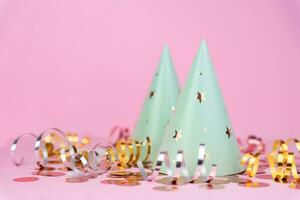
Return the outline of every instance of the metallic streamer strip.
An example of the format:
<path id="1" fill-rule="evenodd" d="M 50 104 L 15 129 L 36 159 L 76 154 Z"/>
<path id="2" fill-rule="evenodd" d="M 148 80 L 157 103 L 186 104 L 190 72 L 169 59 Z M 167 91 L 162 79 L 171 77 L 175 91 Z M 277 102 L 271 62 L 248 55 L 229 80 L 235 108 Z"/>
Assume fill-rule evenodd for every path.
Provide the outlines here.
<path id="1" fill-rule="evenodd" d="M 205 160 L 205 144 L 201 144 L 199 145 L 198 156 L 197 165 L 193 178 L 193 180 L 199 179 L 202 175 L 205 176 L 206 176 L 206 168 L 204 164 Z"/>
<path id="2" fill-rule="evenodd" d="M 88 162 L 89 168 L 91 168 L 92 169 L 94 173 L 102 173 L 107 171 L 113 163 L 114 162 L 116 161 L 115 156 L 113 161 L 110 155 L 109 157 L 107 150 L 109 149 L 113 149 L 113 147 L 111 146 L 104 145 L 100 143 L 99 143 L 95 145 L 91 151 L 89 151 L 88 158 Z M 109 163 L 106 169 L 103 169 L 99 170 L 99 167 L 98 167 L 101 161 L 101 156 L 103 157 L 105 156 L 107 161 L 109 162 Z"/>
<path id="3" fill-rule="evenodd" d="M 143 165 L 143 164 L 140 160 L 139 162 L 138 160 L 137 165 L 140 171 L 141 175 L 143 179 L 144 180 L 148 180 L 148 177 Z"/>
<path id="4" fill-rule="evenodd" d="M 287 145 L 293 142 L 295 145 L 298 152 L 299 154 L 300 152 L 300 141 L 297 139 L 293 138 L 289 138 L 286 142 Z"/>
<path id="5" fill-rule="evenodd" d="M 147 137 L 145 141 L 141 142 L 131 139 L 127 141 L 123 139 L 116 142 L 116 148 L 109 148 L 107 149 L 107 153 L 110 158 L 115 161 L 118 159 L 118 165 L 124 167 L 129 167 L 136 164 L 140 159 L 141 153 L 141 144 L 146 145 L 146 153 L 145 158 L 141 161 L 143 162 L 147 161 L 149 158 L 151 151 L 151 141 L 149 137 Z"/>
<path id="6" fill-rule="evenodd" d="M 82 154 L 78 153 L 74 153 L 76 154 L 72 154 L 71 157 L 72 157 L 70 161 L 70 167 L 73 171 L 72 175 L 76 175 L 80 176 L 84 174 L 86 171 L 86 167 L 88 166 L 88 162 L 85 157 Z M 82 170 L 81 168 L 80 170 L 76 165 L 76 161 L 79 160 L 83 166 Z"/>
<path id="7" fill-rule="evenodd" d="M 107 159 L 111 161 L 109 162 L 115 163 L 119 162 L 119 157 L 116 150 L 113 146 L 111 146 L 106 149 Z"/>
<path id="8" fill-rule="evenodd" d="M 55 128 L 51 128 L 44 131 L 37 137 L 35 142 L 35 146 L 34 150 L 37 162 L 44 166 L 47 166 L 48 162 L 48 153 L 45 147 L 45 142 L 43 141 L 44 137 L 50 133 L 52 130 L 52 134 L 53 133 L 60 136 L 60 137 L 63 142 L 60 142 L 60 147 L 61 145 L 60 152 L 60 158 L 62 162 L 65 167 L 70 167 L 67 161 L 66 151 L 66 147 L 69 151 L 69 152 L 71 159 L 73 159 L 72 157 L 76 152 L 75 148 L 73 146 L 68 140 L 64 132 L 59 129 Z M 40 152 L 41 150 L 42 154 L 40 156 Z"/>
<path id="9" fill-rule="evenodd" d="M 133 156 L 134 152 L 132 143 L 129 143 L 129 144 L 124 140 L 119 140 L 118 142 L 117 140 L 116 148 L 119 159 L 119 161 L 118 165 L 125 167 L 127 167 L 129 162 L 133 159 Z M 129 151 L 129 157 L 128 155 L 127 151 L 128 153 Z"/>
<path id="10" fill-rule="evenodd" d="M 169 158 L 168 153 L 167 151 L 164 151 L 160 152 L 157 158 L 156 163 L 153 174 L 147 179 L 150 181 L 154 180 L 158 175 L 160 171 L 163 164 L 164 162 L 166 167 L 167 172 L 167 176 L 170 177 L 173 175 L 173 171 L 172 171 L 170 162 Z"/>
<path id="11" fill-rule="evenodd" d="M 131 164 L 134 164 L 138 162 L 141 154 L 141 146 L 140 142 L 139 142 L 136 140 L 133 141 L 133 142 L 135 145 L 134 144 L 135 148 L 135 153 L 133 158 L 131 162 Z"/>
<path id="12" fill-rule="evenodd" d="M 176 163 L 175 172 L 174 176 L 177 178 L 181 177 L 180 176 L 180 174 L 181 172 L 184 178 L 188 178 L 189 176 L 188 170 L 187 170 L 184 158 L 183 150 L 178 150 L 177 152 L 176 159 Z"/>
<path id="13" fill-rule="evenodd" d="M 146 137 L 146 140 L 141 143 L 143 144 L 144 146 L 146 142 L 147 146 L 147 148 L 146 155 L 144 159 L 141 161 L 143 162 L 147 161 L 150 157 L 151 151 L 151 142 L 150 137 Z"/>
<path id="14" fill-rule="evenodd" d="M 198 154 L 197 165 L 193 178 L 193 180 L 196 180 L 200 178 L 201 177 L 206 177 L 206 182 L 209 182 L 213 180 L 216 176 L 217 170 L 217 166 L 216 164 L 212 164 L 208 175 L 207 176 L 207 171 L 205 165 L 204 166 L 205 160 L 205 144 L 200 144 L 199 147 Z"/>
<path id="15" fill-rule="evenodd" d="M 133 161 L 134 157 L 134 149 L 133 145 L 134 141 L 131 139 L 129 140 L 128 140 L 127 144 L 127 148 L 126 148 L 129 153 L 129 157 L 127 163 L 128 164 L 129 164 Z"/>
<path id="16" fill-rule="evenodd" d="M 17 146 L 19 142 L 21 139 L 22 138 L 28 136 L 33 137 L 36 141 L 37 136 L 35 134 L 31 133 L 27 133 L 25 134 L 24 134 L 16 138 L 11 145 L 10 152 L 11 152 L 11 156 L 13 163 L 17 166 L 22 165 L 24 163 L 24 159 L 26 158 L 22 157 L 21 156 L 20 160 L 17 160 L 15 154 L 16 154 Z"/>
<path id="17" fill-rule="evenodd" d="M 294 179 L 299 179 L 300 177 L 297 171 L 296 161 L 295 160 L 295 156 L 293 152 L 289 152 L 288 147 L 289 149 L 289 143 L 295 143 L 297 151 L 300 153 L 300 141 L 294 138 L 289 138 L 286 142 L 282 140 L 278 140 L 274 141 L 272 148 L 272 152 L 266 155 L 269 165 L 270 170 L 272 177 L 275 182 L 287 182 L 291 174 Z M 253 154 L 245 154 L 242 159 L 240 163 L 244 165 L 249 160 L 247 167 L 246 173 L 251 177 L 255 176 L 257 169 L 259 165 L 259 159 L 260 153 Z"/>
<path id="18" fill-rule="evenodd" d="M 248 153 L 244 155 L 241 160 L 241 164 L 244 165 L 245 165 L 247 161 L 248 163 L 246 170 L 246 174 L 250 177 L 251 177 L 255 176 L 258 169 L 259 163 L 259 159 L 260 153 L 257 153 L 254 155 L 250 153 Z"/>
<path id="19" fill-rule="evenodd" d="M 216 164 L 212 164 L 211 167 L 210 172 L 206 180 L 206 182 L 210 183 L 216 176 L 217 172 L 217 165 Z"/>
<path id="20" fill-rule="evenodd" d="M 93 150 L 91 150 L 90 152 L 89 150 L 88 157 L 88 164 L 90 168 L 94 171 L 96 171 L 98 166 L 98 164 L 100 161 L 99 157 L 99 153 L 97 151 Z"/>

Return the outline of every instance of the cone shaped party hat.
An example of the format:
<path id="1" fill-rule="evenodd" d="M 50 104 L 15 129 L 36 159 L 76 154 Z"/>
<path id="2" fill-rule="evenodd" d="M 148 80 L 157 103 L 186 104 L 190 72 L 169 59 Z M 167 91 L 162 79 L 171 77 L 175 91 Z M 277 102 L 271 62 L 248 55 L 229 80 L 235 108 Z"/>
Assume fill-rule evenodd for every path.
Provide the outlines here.
<path id="1" fill-rule="evenodd" d="M 168 122 L 172 113 L 172 108 L 174 108 L 177 98 L 179 94 L 179 87 L 177 77 L 175 72 L 173 66 L 169 50 L 166 45 L 161 56 L 160 61 L 155 74 L 153 78 L 151 86 L 145 101 L 138 120 L 133 131 L 133 138 L 141 141 L 145 139 L 146 137 L 150 137 L 151 141 L 151 151 L 150 160 L 155 162 L 160 147 L 166 125 Z"/>
<path id="2" fill-rule="evenodd" d="M 173 171 L 175 167 L 174 161 L 176 157 L 177 150 L 183 150 L 185 163 L 190 176 L 193 176 L 197 165 L 198 153 L 199 144 L 205 144 L 206 152 L 205 166 L 209 170 L 211 165 L 215 163 L 218 167 L 217 174 L 219 176 L 234 174 L 244 171 L 240 164 L 240 155 L 238 146 L 224 103 L 223 99 L 208 51 L 206 43 L 203 39 L 201 46 L 192 66 L 187 79 L 186 84 L 177 100 L 175 114 L 167 127 L 161 147 L 160 151 L 168 151 Z M 165 174 L 166 169 L 162 168 Z"/>

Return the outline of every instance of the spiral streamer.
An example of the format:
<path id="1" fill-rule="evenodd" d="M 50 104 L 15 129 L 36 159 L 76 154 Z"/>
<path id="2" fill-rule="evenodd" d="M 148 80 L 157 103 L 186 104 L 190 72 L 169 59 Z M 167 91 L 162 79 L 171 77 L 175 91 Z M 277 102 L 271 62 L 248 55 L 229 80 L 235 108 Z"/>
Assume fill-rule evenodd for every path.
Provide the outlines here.
<path id="1" fill-rule="evenodd" d="M 148 136 L 144 141 L 139 141 L 131 139 L 124 139 L 123 136 L 118 140 L 116 141 L 115 145 L 107 145 L 100 143 L 96 144 L 92 149 L 84 149 L 90 143 L 90 139 L 88 137 L 84 137 L 80 140 L 77 134 L 73 133 L 65 133 L 61 130 L 57 128 L 50 128 L 37 135 L 30 133 L 24 134 L 16 138 L 11 145 L 11 155 L 13 163 L 18 166 L 23 164 L 25 159 L 24 156 L 17 160 L 16 155 L 17 148 L 23 137 L 32 137 L 34 141 L 34 147 L 33 149 L 36 162 L 40 169 L 49 167 L 50 164 L 59 164 L 63 165 L 63 168 L 71 170 L 68 176 L 81 176 L 87 174 L 94 174 L 94 175 L 103 173 L 115 166 L 119 168 L 128 168 L 134 166 L 136 166 L 138 161 L 144 162 L 150 162 L 148 161 L 151 151 L 151 141 Z M 146 150 L 143 158 L 141 157 L 143 148 Z"/>
<path id="2" fill-rule="evenodd" d="M 205 156 L 205 144 L 200 144 L 199 147 L 198 153 L 197 166 L 193 177 L 190 176 L 186 167 L 186 163 L 184 158 L 184 154 L 183 150 L 178 150 L 176 156 L 176 161 L 175 170 L 173 171 L 171 167 L 171 162 L 170 164 L 169 156 L 167 151 L 164 151 L 160 152 L 157 158 L 155 167 L 153 169 L 154 173 L 150 176 L 146 178 L 145 179 L 149 181 L 156 179 L 160 172 L 163 164 L 164 163 L 166 168 L 167 176 L 170 177 L 178 178 L 182 175 L 185 180 L 191 182 L 195 181 L 201 178 L 202 177 L 204 177 L 206 182 L 210 182 L 211 181 L 216 177 L 217 169 L 217 165 L 215 164 L 212 165 L 209 173 L 207 175 L 205 164 L 204 166 Z M 141 172 L 145 170 L 144 169 L 142 165 L 138 166 Z"/>
<path id="3" fill-rule="evenodd" d="M 290 178 L 294 179 L 291 184 L 299 183 L 300 177 L 297 171 L 295 156 L 294 152 L 289 151 L 290 143 L 294 143 L 298 153 L 300 153 L 300 140 L 293 138 L 291 138 L 285 141 L 279 140 L 274 141 L 271 152 L 267 154 L 257 153 L 248 153 L 243 156 L 241 160 L 241 164 L 246 166 L 246 173 L 250 178 L 255 176 L 260 165 L 260 158 L 264 156 L 268 159 L 268 164 L 272 177 L 275 182 L 284 183 L 288 182 Z"/>

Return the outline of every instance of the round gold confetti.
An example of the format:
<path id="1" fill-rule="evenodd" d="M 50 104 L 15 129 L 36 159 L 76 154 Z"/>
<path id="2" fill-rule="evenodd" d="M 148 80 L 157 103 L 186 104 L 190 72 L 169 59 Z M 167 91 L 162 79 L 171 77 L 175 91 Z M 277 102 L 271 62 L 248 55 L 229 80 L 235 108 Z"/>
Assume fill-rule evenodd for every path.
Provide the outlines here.
<path id="1" fill-rule="evenodd" d="M 144 180 L 143 177 L 139 176 L 135 176 L 131 175 L 132 176 L 125 177 L 125 180 L 130 181 L 143 181 Z"/>
<path id="2" fill-rule="evenodd" d="M 122 182 L 121 180 L 120 182 L 116 182 L 116 185 L 123 186 L 135 186 L 140 185 L 140 183 L 136 181 L 124 181 Z"/>
<path id="3" fill-rule="evenodd" d="M 205 185 L 200 185 L 199 188 L 201 188 L 211 190 L 217 190 L 226 188 L 222 185 L 218 184 L 203 184 Z"/>
<path id="4" fill-rule="evenodd" d="M 141 173 L 139 172 L 135 172 L 131 175 L 134 176 L 142 177 Z M 153 172 L 146 172 L 147 176 L 149 176 L 153 174 Z"/>
<path id="5" fill-rule="evenodd" d="M 188 181 L 182 177 L 176 178 L 164 177 L 155 181 L 158 183 L 160 183 L 166 185 L 182 185 L 187 184 Z"/>
<path id="6" fill-rule="evenodd" d="M 129 176 L 114 176 L 109 174 L 105 177 L 110 178 L 115 178 L 120 179 L 128 177 Z"/>
<path id="7" fill-rule="evenodd" d="M 154 189 L 152 190 L 163 191 L 167 191 L 165 192 L 173 191 L 177 191 L 178 189 L 178 187 L 174 186 L 156 186 L 152 188 Z"/>
<path id="8" fill-rule="evenodd" d="M 252 182 L 252 180 L 251 179 L 243 178 L 240 177 L 236 175 L 232 175 L 234 176 L 230 176 L 226 177 L 228 178 L 230 182 L 237 183 L 243 183 Z"/>
<path id="9" fill-rule="evenodd" d="M 189 184 L 190 183 L 193 184 L 197 184 L 206 183 L 206 178 L 197 178 L 199 179 L 190 180 Z"/>
<path id="10" fill-rule="evenodd" d="M 226 184 L 230 183 L 230 180 L 227 178 L 218 178 L 216 177 L 210 181 L 209 180 L 209 184 L 217 185 L 218 184 Z"/>
<path id="11" fill-rule="evenodd" d="M 64 176 L 65 174 L 66 173 L 51 171 L 38 171 L 31 173 L 34 175 L 44 176 L 53 177 Z"/>
<path id="12" fill-rule="evenodd" d="M 248 182 L 244 183 L 239 183 L 238 185 L 243 187 L 254 188 L 268 187 L 270 184 L 262 182 Z"/>
<path id="13" fill-rule="evenodd" d="M 60 164 L 63 163 L 59 160 L 49 160 L 48 163 L 51 164 Z"/>
<path id="14" fill-rule="evenodd" d="M 105 184 L 115 184 L 119 183 L 124 182 L 124 180 L 120 180 L 119 178 L 119 180 L 113 179 L 107 179 L 100 181 L 100 183 Z"/>
<path id="15" fill-rule="evenodd" d="M 65 182 L 72 183 L 81 183 L 89 181 L 88 180 L 88 178 L 84 176 L 82 177 L 75 177 L 67 178 L 66 177 Z"/>
<path id="16" fill-rule="evenodd" d="M 125 177 L 133 174 L 133 172 L 127 171 L 113 171 L 115 172 L 110 172 L 110 175 L 115 176 Z"/>
<path id="17" fill-rule="evenodd" d="M 40 167 L 36 168 L 36 170 L 41 171 L 52 171 L 56 169 L 53 167 L 48 167 L 38 166 Z"/>
<path id="18" fill-rule="evenodd" d="M 21 177 L 17 178 L 14 178 L 13 181 L 16 182 L 34 182 L 39 180 L 39 178 L 37 177 Z"/>
<path id="19" fill-rule="evenodd" d="M 57 170 L 64 171 L 72 171 L 72 169 L 67 167 L 59 167 L 61 168 L 57 168 Z"/>

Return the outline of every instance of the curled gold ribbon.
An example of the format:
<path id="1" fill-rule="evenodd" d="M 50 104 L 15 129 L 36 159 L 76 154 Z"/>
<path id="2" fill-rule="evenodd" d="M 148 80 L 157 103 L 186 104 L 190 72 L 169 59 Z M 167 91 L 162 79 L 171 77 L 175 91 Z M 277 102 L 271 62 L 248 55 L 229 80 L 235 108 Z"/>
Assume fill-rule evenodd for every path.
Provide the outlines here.
<path id="1" fill-rule="evenodd" d="M 24 157 L 21 157 L 18 161 L 15 154 L 16 154 L 17 147 L 21 139 L 26 136 L 30 136 L 35 139 L 34 146 L 34 152 L 37 163 L 40 166 L 45 167 L 50 164 L 61 162 L 66 169 L 71 169 L 78 174 L 84 170 L 78 168 L 78 162 L 85 168 L 89 168 L 94 172 L 99 172 L 98 164 L 104 155 L 109 166 L 116 163 L 118 166 L 127 167 L 136 166 L 138 161 L 147 162 L 150 157 L 151 151 L 151 139 L 148 137 L 142 142 L 133 139 L 125 140 L 129 132 L 128 128 L 122 129 L 118 127 L 114 129 L 113 133 L 119 130 L 122 132 L 122 139 L 118 140 L 115 147 L 111 145 L 105 146 L 99 143 L 93 149 L 87 150 L 80 150 L 86 145 L 90 143 L 90 139 L 86 136 L 80 140 L 76 133 L 65 133 L 61 130 L 57 128 L 51 128 L 44 131 L 37 136 L 32 133 L 22 135 L 16 138 L 11 145 L 11 156 L 12 160 L 15 165 L 21 165 L 24 161 Z M 142 147 L 145 147 L 145 157 L 141 160 L 141 153 Z M 48 160 L 53 156 L 57 156 L 60 160 Z M 96 148 L 101 146 L 101 152 Z M 60 147 L 55 149 L 55 145 Z"/>
<path id="2" fill-rule="evenodd" d="M 248 153 L 244 155 L 241 160 L 241 164 L 244 165 L 245 165 L 247 161 L 248 163 L 246 170 L 246 174 L 250 177 L 251 177 L 255 176 L 258 169 L 259 163 L 259 158 L 260 154 L 258 153 L 254 154 L 254 155 L 250 153 Z"/>
<path id="3" fill-rule="evenodd" d="M 146 137 L 146 138 L 142 143 L 143 146 L 145 146 L 146 144 L 147 148 L 145 158 L 141 161 L 144 162 L 145 162 L 149 160 L 151 152 L 151 142 L 150 137 Z"/>
<path id="4" fill-rule="evenodd" d="M 281 182 L 286 183 L 291 176 L 297 181 L 300 177 L 297 171 L 297 169 L 294 152 L 289 152 L 289 144 L 294 143 L 296 147 L 298 153 L 300 153 L 300 140 L 293 138 L 289 138 L 287 141 L 279 140 L 274 141 L 271 152 L 266 155 L 272 177 L 275 182 Z M 259 165 L 259 161 L 260 153 L 253 154 L 249 153 L 246 153 L 241 160 L 241 165 L 246 165 L 247 161 L 248 161 L 246 172 L 247 175 L 251 177 L 255 176 Z"/>
<path id="5" fill-rule="evenodd" d="M 123 139 L 121 139 L 117 141 L 116 142 L 115 149 L 113 146 L 109 147 L 106 151 L 108 159 L 109 159 L 113 162 L 116 162 L 119 167 L 123 168 L 127 168 L 132 166 L 136 166 L 138 161 L 146 162 L 149 158 L 151 153 L 151 141 L 149 137 L 145 137 L 147 138 L 142 142 L 132 139 L 127 140 Z M 146 146 L 146 153 L 144 158 L 140 160 L 141 154 L 142 146 Z"/>

